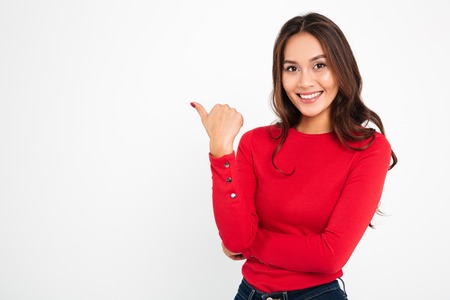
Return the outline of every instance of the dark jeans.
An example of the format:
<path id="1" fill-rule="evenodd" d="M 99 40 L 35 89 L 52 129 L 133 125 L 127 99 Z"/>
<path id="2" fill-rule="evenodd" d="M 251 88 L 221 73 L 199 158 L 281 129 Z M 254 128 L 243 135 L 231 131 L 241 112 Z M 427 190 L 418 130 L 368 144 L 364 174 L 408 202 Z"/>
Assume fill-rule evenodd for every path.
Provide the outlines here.
<path id="1" fill-rule="evenodd" d="M 278 292 L 267 294 L 255 289 L 251 286 L 243 279 L 238 289 L 238 293 L 233 300 L 313 300 L 343 300 L 348 299 L 345 290 L 345 285 L 343 290 L 341 289 L 337 280 L 333 281 L 333 282 L 305 289 L 292 291 Z"/>

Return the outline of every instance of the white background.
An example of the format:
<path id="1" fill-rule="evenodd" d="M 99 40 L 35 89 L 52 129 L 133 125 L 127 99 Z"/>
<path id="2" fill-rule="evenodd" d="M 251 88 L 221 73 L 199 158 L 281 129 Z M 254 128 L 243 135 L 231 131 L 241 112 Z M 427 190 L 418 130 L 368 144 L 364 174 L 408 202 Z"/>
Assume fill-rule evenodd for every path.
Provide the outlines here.
<path id="1" fill-rule="evenodd" d="M 344 270 L 348 293 L 352 300 L 448 298 L 448 271 L 450 267 L 449 168 L 449 56 L 450 2 L 446 1 L 153 1 L 11 1 L 1 0 L 0 5 L 0 300 L 25 299 L 232 299 L 241 279 L 241 263 L 228 260 L 222 253 L 211 209 L 211 184 L 208 157 L 208 140 L 195 111 L 188 104 L 194 100 L 202 103 L 209 109 L 217 102 L 231 104 L 244 114 L 245 124 L 242 133 L 254 127 L 268 124 L 276 119 L 270 108 L 272 46 L 283 23 L 293 16 L 311 11 L 323 13 L 339 24 L 351 44 L 364 80 L 363 96 L 366 104 L 382 116 L 390 142 L 399 157 L 399 165 L 388 173 L 381 208 L 391 216 L 375 218 L 376 230 L 369 229 Z"/>

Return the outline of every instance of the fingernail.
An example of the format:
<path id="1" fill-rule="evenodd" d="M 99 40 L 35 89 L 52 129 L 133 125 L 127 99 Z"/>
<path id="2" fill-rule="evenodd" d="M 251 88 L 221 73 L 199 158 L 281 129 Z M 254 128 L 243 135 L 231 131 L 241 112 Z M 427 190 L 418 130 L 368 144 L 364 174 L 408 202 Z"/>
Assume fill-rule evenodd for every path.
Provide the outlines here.
<path id="1" fill-rule="evenodd" d="M 194 109 L 196 106 L 194 102 L 191 102 L 190 104 Z"/>

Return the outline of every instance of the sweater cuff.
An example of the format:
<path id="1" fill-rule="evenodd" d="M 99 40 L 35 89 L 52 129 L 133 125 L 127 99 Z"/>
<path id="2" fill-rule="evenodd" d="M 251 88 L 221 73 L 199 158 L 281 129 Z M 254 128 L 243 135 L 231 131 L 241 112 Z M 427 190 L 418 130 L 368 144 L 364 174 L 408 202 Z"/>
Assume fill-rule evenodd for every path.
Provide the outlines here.
<path id="1" fill-rule="evenodd" d="M 209 154 L 211 165 L 212 176 L 213 182 L 213 190 L 217 191 L 221 195 L 228 195 L 229 198 L 234 200 L 237 196 L 236 185 L 235 186 L 236 164 L 235 154 L 234 151 L 232 153 L 216 158 Z M 219 196 L 220 199 L 223 196 Z"/>
<path id="2" fill-rule="evenodd" d="M 215 157 L 210 154 L 212 153 L 209 153 L 209 159 L 211 164 L 215 166 L 222 167 L 224 166 L 227 167 L 228 169 L 230 162 L 235 160 L 235 152 L 233 151 L 232 153 L 224 155 L 220 157 Z M 228 168 L 226 165 L 226 163 L 228 163 Z"/>

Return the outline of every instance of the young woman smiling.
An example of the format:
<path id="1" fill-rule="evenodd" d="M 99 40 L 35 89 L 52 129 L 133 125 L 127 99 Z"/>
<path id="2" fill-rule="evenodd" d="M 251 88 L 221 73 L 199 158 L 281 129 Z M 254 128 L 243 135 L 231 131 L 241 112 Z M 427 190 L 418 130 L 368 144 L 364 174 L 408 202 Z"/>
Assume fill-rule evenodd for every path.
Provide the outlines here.
<path id="1" fill-rule="evenodd" d="M 395 165 L 397 160 L 384 134 L 383 125 L 378 115 L 363 104 L 361 97 L 361 78 L 354 56 L 344 35 L 337 25 L 325 16 L 315 13 L 291 18 L 282 28 L 275 43 L 273 55 L 273 108 L 280 120 L 274 125 L 259 127 L 245 133 L 240 140 L 236 156 L 232 145 L 244 121 L 241 114 L 227 105 L 215 105 L 209 113 L 200 103 L 193 103 L 210 138 L 210 156 L 213 184 L 213 202 L 214 214 L 225 254 L 232 259 L 246 259 L 242 269 L 243 279 L 235 299 L 348 299 L 338 280 L 343 274 L 342 270 L 371 222 L 379 204 L 387 171 Z"/>

